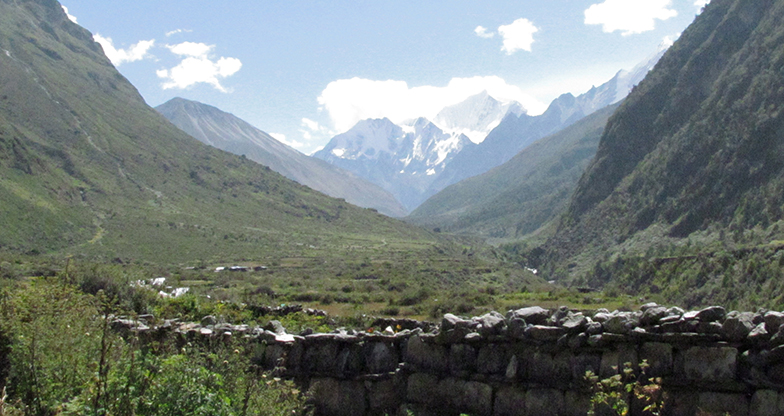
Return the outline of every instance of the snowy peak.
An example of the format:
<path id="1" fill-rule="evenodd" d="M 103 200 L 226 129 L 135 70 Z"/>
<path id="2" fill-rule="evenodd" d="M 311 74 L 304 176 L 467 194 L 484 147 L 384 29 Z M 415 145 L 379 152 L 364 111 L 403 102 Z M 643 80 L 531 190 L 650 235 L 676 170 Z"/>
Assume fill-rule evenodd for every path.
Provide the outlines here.
<path id="1" fill-rule="evenodd" d="M 462 133 L 475 143 L 481 143 L 489 132 L 498 125 L 507 114 L 512 113 L 518 116 L 526 112 L 522 105 L 515 101 L 504 103 L 490 96 L 486 90 L 480 93 L 470 97 L 460 103 L 446 107 L 437 114 L 433 121 L 438 126 L 445 132 L 454 133 Z"/>
<path id="2" fill-rule="evenodd" d="M 399 144 L 406 134 L 401 127 L 393 123 L 387 118 L 381 119 L 370 119 L 362 120 L 346 132 L 334 137 L 323 150 L 316 153 L 320 154 L 329 153 L 335 157 L 345 159 L 377 159 L 382 153 L 395 154 L 398 150 Z"/>

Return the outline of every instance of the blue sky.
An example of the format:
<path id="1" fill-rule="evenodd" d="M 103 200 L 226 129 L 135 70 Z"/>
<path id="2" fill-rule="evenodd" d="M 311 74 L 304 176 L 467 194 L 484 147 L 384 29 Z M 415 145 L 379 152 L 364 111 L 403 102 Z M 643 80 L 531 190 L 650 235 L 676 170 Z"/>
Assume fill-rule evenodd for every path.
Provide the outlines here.
<path id="1" fill-rule="evenodd" d="M 350 128 L 359 119 L 386 116 L 396 121 L 415 116 L 433 117 L 439 109 L 486 89 L 499 100 L 520 100 L 533 115 L 541 112 L 552 99 L 565 92 L 579 94 L 610 79 L 619 69 L 628 69 L 655 52 L 665 38 L 674 39 L 696 17 L 706 0 L 478 0 L 381 1 L 165 0 L 103 1 L 93 0 L 61 0 L 71 17 L 94 34 L 118 69 L 137 87 L 147 102 L 154 107 L 178 96 L 216 106 L 241 118 L 307 154 L 324 145 L 333 136 Z"/>

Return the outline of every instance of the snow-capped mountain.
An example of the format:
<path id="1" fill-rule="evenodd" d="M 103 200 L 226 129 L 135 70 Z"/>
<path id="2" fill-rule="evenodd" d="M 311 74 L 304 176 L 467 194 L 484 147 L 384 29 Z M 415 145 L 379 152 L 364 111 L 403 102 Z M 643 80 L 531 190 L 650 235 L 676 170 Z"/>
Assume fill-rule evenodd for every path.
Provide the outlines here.
<path id="1" fill-rule="evenodd" d="M 334 137 L 323 149 L 313 154 L 313 156 L 353 172 L 391 192 L 409 211 L 425 200 L 424 192 L 435 178 L 439 175 L 454 156 L 467 147 L 475 146 L 468 137 L 460 133 L 446 133 L 429 120 L 422 118 L 398 125 L 386 118 L 362 120 L 350 130 Z"/>
<path id="2" fill-rule="evenodd" d="M 180 98 L 175 98 L 155 108 L 165 117 L 182 130 L 204 143 L 232 153 L 245 156 L 289 178 L 333 197 L 346 199 L 350 203 L 364 207 L 375 208 L 380 212 L 390 216 L 402 216 L 407 213 L 405 208 L 388 192 L 353 173 L 344 170 L 318 159 L 307 156 L 284 144 L 244 121 L 226 112 L 205 104 Z"/>
<path id="3" fill-rule="evenodd" d="M 448 186 L 469 177 L 481 174 L 504 163 L 533 142 L 567 127 L 598 110 L 623 99 L 645 76 L 664 53 L 669 45 L 664 43 L 657 52 L 630 71 L 621 70 L 609 81 L 576 97 L 570 93 L 564 94 L 554 100 L 542 115 L 530 116 L 519 102 L 505 103 L 489 95 L 486 91 L 468 98 L 462 102 L 442 109 L 431 121 L 421 118 L 405 123 L 396 124 L 387 119 L 362 120 L 350 130 L 333 138 L 325 147 L 313 156 L 353 172 L 391 192 L 408 210 L 412 210 L 431 196 Z"/>
<path id="4" fill-rule="evenodd" d="M 445 132 L 465 134 L 473 143 L 481 143 L 490 131 L 495 128 L 509 113 L 519 116 L 526 111 L 520 103 L 513 101 L 504 103 L 490 96 L 486 90 L 479 94 L 472 96 L 460 103 L 443 108 L 433 119 L 433 123 Z"/>
<path id="5" fill-rule="evenodd" d="M 528 146 L 541 138 L 559 131 L 602 108 L 615 103 L 626 97 L 633 87 L 641 81 L 664 54 L 671 43 L 663 43 L 655 54 L 647 58 L 630 71 L 620 70 L 611 80 L 576 97 L 570 93 L 563 94 L 552 102 L 544 113 L 538 116 L 530 116 L 524 113 L 519 115 L 509 114 L 487 135 L 486 139 L 473 148 L 467 149 L 454 157 L 451 163 L 446 167 L 441 175 L 431 183 L 431 188 L 425 193 L 434 195 L 448 186 L 464 179 L 484 173 L 506 162 Z"/>

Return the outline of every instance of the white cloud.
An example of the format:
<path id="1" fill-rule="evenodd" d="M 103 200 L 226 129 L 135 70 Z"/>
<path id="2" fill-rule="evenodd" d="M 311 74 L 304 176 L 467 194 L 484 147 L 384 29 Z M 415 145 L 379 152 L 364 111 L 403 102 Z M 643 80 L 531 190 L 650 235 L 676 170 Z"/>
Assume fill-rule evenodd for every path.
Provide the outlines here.
<path id="1" fill-rule="evenodd" d="M 278 141 L 289 146 L 293 148 L 300 149 L 304 147 L 305 145 L 304 143 L 293 140 L 289 141 L 284 134 L 280 133 L 274 133 L 270 132 L 269 135 Z"/>
<path id="2" fill-rule="evenodd" d="M 585 17 L 584 24 L 595 24 L 602 25 L 602 30 L 607 33 L 611 33 L 615 31 L 621 31 L 624 36 L 653 30 L 655 26 L 655 20 L 665 20 L 677 16 L 677 11 L 670 8 L 672 0 L 605 0 L 604 2 L 591 5 L 584 13 Z"/>
<path id="3" fill-rule="evenodd" d="M 487 28 L 486 28 L 482 26 L 477 26 L 474 30 L 475 34 L 480 37 L 483 38 L 490 38 L 494 37 L 495 33 L 493 32 L 487 32 Z"/>
<path id="4" fill-rule="evenodd" d="M 471 96 L 486 90 L 492 96 L 501 101 L 519 101 L 528 111 L 530 115 L 539 114 L 546 109 L 546 105 L 522 91 L 519 87 L 507 84 L 504 80 L 496 76 L 476 77 L 468 78 L 454 78 L 444 87 L 429 86 L 409 87 L 405 81 L 390 80 L 380 81 L 359 78 L 345 79 L 330 82 L 318 98 L 321 108 L 327 111 L 336 132 L 345 132 L 362 119 L 387 117 L 394 122 L 400 122 L 417 117 L 423 116 L 431 119 L 444 107 L 458 103 Z"/>
<path id="5" fill-rule="evenodd" d="M 101 44 L 105 54 L 116 67 L 126 62 L 133 62 L 143 59 L 148 56 L 149 49 L 154 45 L 155 41 L 154 39 L 140 41 L 126 49 L 119 49 L 114 47 L 112 39 L 96 33 L 93 37 L 95 41 Z"/>
<path id="6" fill-rule="evenodd" d="M 207 83 L 223 93 L 228 91 L 220 84 L 220 78 L 225 78 L 234 74 L 241 69 L 242 64 L 239 59 L 222 57 L 215 61 L 208 57 L 214 46 L 202 43 L 184 42 L 179 44 L 165 46 L 174 54 L 185 57 L 178 65 L 170 69 L 164 69 L 156 71 L 157 76 L 168 80 L 161 86 L 165 89 L 176 88 L 183 89 L 198 83 Z"/>
<path id="7" fill-rule="evenodd" d="M 319 123 L 313 120 L 306 118 L 302 118 L 302 124 L 306 127 L 312 131 L 318 131 L 319 129 Z"/>
<path id="8" fill-rule="evenodd" d="M 694 5 L 698 7 L 699 8 L 701 8 L 707 5 L 710 1 L 711 0 L 695 0 Z"/>
<path id="9" fill-rule="evenodd" d="M 183 33 L 188 33 L 192 32 L 192 30 L 180 29 L 176 29 L 165 33 L 165 37 L 169 37 L 176 34 Z"/>
<path id="10" fill-rule="evenodd" d="M 531 51 L 531 46 L 534 41 L 532 35 L 539 30 L 530 20 L 521 18 L 508 25 L 499 26 L 498 33 L 503 37 L 503 47 L 500 49 L 510 55 L 518 50 Z"/>
<path id="11" fill-rule="evenodd" d="M 61 5 L 62 8 L 68 19 L 72 21 L 74 23 L 78 23 L 76 17 L 70 14 L 67 7 L 63 5 Z"/>
<path id="12" fill-rule="evenodd" d="M 177 55 L 195 57 L 205 57 L 214 47 L 214 45 L 208 45 L 203 43 L 189 42 L 184 42 L 174 45 L 165 45 L 169 50 Z"/>

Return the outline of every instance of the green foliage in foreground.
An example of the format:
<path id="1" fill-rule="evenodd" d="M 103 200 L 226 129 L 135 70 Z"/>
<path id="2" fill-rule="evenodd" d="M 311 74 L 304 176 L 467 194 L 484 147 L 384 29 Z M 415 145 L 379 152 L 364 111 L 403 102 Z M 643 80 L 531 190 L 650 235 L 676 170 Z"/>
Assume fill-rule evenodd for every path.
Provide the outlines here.
<path id="1" fill-rule="evenodd" d="M 588 416 L 627 416 L 633 406 L 641 410 L 643 415 L 658 416 L 662 413 L 666 396 L 662 388 L 662 380 L 658 378 L 651 378 L 646 375 L 646 370 L 650 367 L 644 359 L 639 366 L 641 371 L 636 375 L 631 363 L 627 362 L 619 373 L 605 379 L 601 379 L 591 371 L 586 372 L 585 378 L 591 387 L 592 394 Z"/>
<path id="2" fill-rule="evenodd" d="M 8 394 L 0 413 L 45 416 L 57 414 L 67 415 L 290 415 L 304 411 L 301 395 L 291 383 L 270 377 L 254 365 L 250 345 L 220 341 L 203 344 L 188 344 L 177 350 L 173 339 L 143 344 L 131 334 L 124 338 L 110 328 L 111 313 L 119 312 L 116 303 L 111 301 L 101 289 L 96 296 L 86 294 L 59 277 L 36 279 L 6 287 L 0 294 L 0 383 Z"/>

